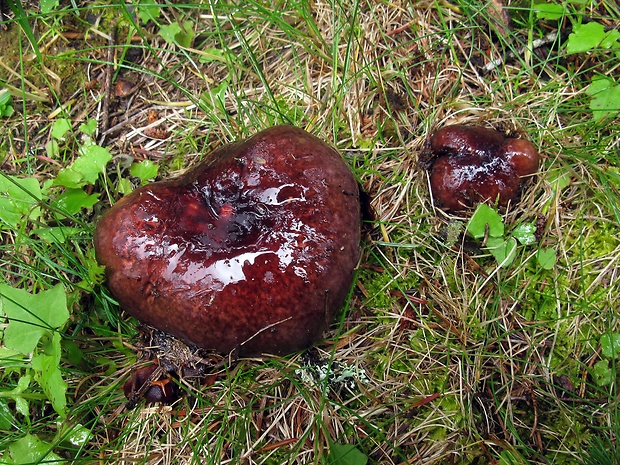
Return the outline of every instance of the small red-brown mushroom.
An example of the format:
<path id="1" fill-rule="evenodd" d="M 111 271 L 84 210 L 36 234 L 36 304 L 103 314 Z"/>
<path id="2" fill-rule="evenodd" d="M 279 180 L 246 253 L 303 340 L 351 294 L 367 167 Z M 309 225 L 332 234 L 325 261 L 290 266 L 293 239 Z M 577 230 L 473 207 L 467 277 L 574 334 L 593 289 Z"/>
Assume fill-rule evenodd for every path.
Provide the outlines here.
<path id="1" fill-rule="evenodd" d="M 132 404 L 136 402 L 141 398 L 144 397 L 147 403 L 153 403 L 160 402 L 169 404 L 173 402 L 178 398 L 175 385 L 171 378 L 158 376 L 155 372 L 158 368 L 158 364 L 152 364 L 145 367 L 140 368 L 134 371 L 130 379 L 124 384 L 123 389 L 125 395 Z"/>
<path id="2" fill-rule="evenodd" d="M 538 170 L 539 154 L 533 144 L 525 139 L 507 138 L 497 131 L 483 127 L 455 125 L 441 128 L 430 138 L 430 148 L 435 159 L 431 166 L 430 179 L 432 194 L 437 204 L 446 211 L 461 211 L 472 207 L 481 202 L 498 202 L 501 206 L 516 198 L 522 178 L 533 174 Z"/>

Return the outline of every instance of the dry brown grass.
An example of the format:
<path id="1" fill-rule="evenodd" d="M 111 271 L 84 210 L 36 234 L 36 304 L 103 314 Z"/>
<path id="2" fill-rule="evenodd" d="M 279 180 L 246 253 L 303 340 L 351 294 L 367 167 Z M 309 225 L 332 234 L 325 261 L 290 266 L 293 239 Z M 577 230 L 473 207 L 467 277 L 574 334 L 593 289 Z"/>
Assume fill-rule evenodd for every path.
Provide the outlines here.
<path id="1" fill-rule="evenodd" d="M 588 371 L 600 357 L 598 334 L 618 330 L 615 305 L 620 244 L 616 235 L 600 255 L 582 248 L 601 239 L 595 227 L 604 223 L 618 231 L 611 209 L 588 193 L 600 182 L 585 159 L 573 156 L 584 143 L 580 117 L 565 111 L 583 93 L 583 84 L 553 58 L 555 51 L 545 46 L 525 56 L 509 57 L 528 41 L 526 28 L 498 38 L 506 24 L 488 9 L 475 17 L 451 2 L 316 2 L 280 2 L 272 9 L 258 3 L 162 9 L 162 25 L 188 19 L 197 35 L 191 50 L 168 44 L 151 24 L 130 33 L 127 17 L 120 15 L 112 67 L 105 60 L 115 8 L 103 9 L 99 21 L 72 39 L 57 33 L 42 48 L 56 54 L 45 59 L 48 72 L 57 61 L 77 67 L 84 78 L 71 93 L 53 80 L 24 81 L 29 92 L 57 87 L 52 107 L 26 101 L 33 172 L 44 179 L 58 171 L 41 150 L 49 137 L 49 122 L 58 113 L 71 118 L 76 128 L 87 117 L 100 120 L 108 114 L 108 129 L 97 136 L 116 156 L 105 195 L 115 199 L 114 182 L 131 160 L 149 159 L 161 164 L 168 175 L 199 160 L 213 148 L 273 124 L 290 121 L 330 141 L 340 149 L 370 196 L 377 218 L 365 239 L 358 279 L 349 304 L 313 355 L 337 369 L 351 368 L 350 385 L 315 381 L 302 375 L 307 364 L 304 354 L 278 359 L 239 361 L 225 368 L 212 386 L 183 385 L 188 395 L 171 406 L 143 406 L 127 412 L 118 386 L 125 380 L 132 360 L 118 360 L 119 372 L 80 385 L 76 411 L 94 418 L 93 436 L 84 457 L 115 463 L 326 463 L 331 443 L 354 444 L 375 464 L 496 463 L 512 454 L 516 463 L 575 463 L 586 440 L 613 420 L 614 407 L 604 407 L 614 394 L 596 386 Z M 512 268 L 502 269 L 462 234 L 449 244 L 445 234 L 469 217 L 446 214 L 432 204 L 425 170 L 420 165 L 428 135 L 436 128 L 451 123 L 479 124 L 525 135 L 540 147 L 544 158 L 540 173 L 527 183 L 520 200 L 501 212 L 507 227 L 542 217 L 540 246 L 556 248 L 559 265 L 544 273 L 532 264 L 537 248 L 524 248 Z M 26 140 L 20 120 L 14 118 L 3 133 L 12 135 L 3 164 L 7 172 L 19 171 Z M 106 71 L 132 88 L 128 96 L 111 96 L 107 109 L 101 96 Z M 574 182 L 558 195 L 550 181 L 555 172 L 568 172 Z M 20 77 L 0 69 L 0 77 L 16 86 Z M 200 57 L 218 48 L 222 56 L 201 62 Z M 226 82 L 222 103 L 210 98 Z M 142 51 L 131 61 L 120 62 L 133 49 Z M 503 63 L 489 72 L 485 65 L 499 58 Z M 19 57 L 7 57 L 8 67 L 19 62 Z"/>

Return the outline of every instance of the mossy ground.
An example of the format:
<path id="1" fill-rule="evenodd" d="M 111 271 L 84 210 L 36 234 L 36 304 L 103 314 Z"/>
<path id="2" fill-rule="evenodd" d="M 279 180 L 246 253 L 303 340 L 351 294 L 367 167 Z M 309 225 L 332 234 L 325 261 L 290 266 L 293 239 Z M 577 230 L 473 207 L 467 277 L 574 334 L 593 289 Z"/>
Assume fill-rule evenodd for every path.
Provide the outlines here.
<path id="1" fill-rule="evenodd" d="M 79 425 L 89 431 L 88 440 L 75 444 L 58 438 L 59 424 L 42 391 L 33 385 L 30 416 L 11 411 L 12 427 L 0 442 L 3 451 L 29 433 L 53 444 L 56 453 L 72 462 L 155 463 L 334 463 L 337 445 L 351 444 L 371 463 L 492 463 L 513 464 L 580 463 L 594 437 L 616 446 L 617 388 L 616 362 L 601 351 L 601 335 L 620 333 L 617 313 L 619 240 L 618 118 L 595 122 L 585 91 L 594 75 L 618 71 L 618 57 L 606 49 L 567 56 L 566 42 L 571 26 L 584 17 L 611 27 L 620 19 L 618 7 L 601 1 L 571 7 L 560 20 L 540 19 L 530 3 L 504 5 L 511 21 L 500 14 L 502 2 L 491 2 L 480 8 L 466 2 L 277 2 L 162 4 L 144 2 L 85 5 L 63 2 L 44 16 L 38 4 L 23 3 L 44 58 L 40 62 L 12 14 L 0 34 L 0 87 L 12 85 L 16 114 L 2 121 L 0 148 L 4 173 L 50 181 L 77 157 L 85 137 L 78 127 L 89 118 L 99 121 L 94 138 L 114 156 L 98 180 L 82 188 L 98 202 L 60 219 L 52 207 L 64 189 L 52 186 L 39 206 L 44 212 L 37 225 L 26 220 L 13 230 L 2 226 L 3 281 L 35 293 L 62 281 L 67 289 L 72 320 L 62 330 L 62 373 L 69 386 L 67 427 Z M 128 171 L 135 161 L 149 160 L 159 165 L 158 179 L 170 176 L 202 159 L 212 149 L 277 123 L 293 123 L 327 140 L 339 149 L 371 199 L 376 218 L 368 222 L 356 283 L 350 299 L 321 343 L 310 353 L 226 364 L 203 385 L 179 381 L 185 396 L 171 406 L 141 404 L 127 411 L 121 388 L 136 362 L 137 324 L 120 311 L 107 292 L 94 259 L 91 232 L 100 213 L 140 181 Z M 521 223 L 537 223 L 537 243 L 519 247 L 513 265 L 503 269 L 481 244 L 464 234 L 470 213 L 449 216 L 433 204 L 423 163 L 428 136 L 436 128 L 451 123 L 478 124 L 526 136 L 542 151 L 540 172 L 525 183 L 519 201 L 499 210 L 508 234 Z M 51 243 L 32 233 L 38 227 L 59 225 L 79 228 L 70 239 Z M 46 149 L 55 120 L 67 118 L 72 126 L 54 153 Z M 308 360 L 337 374 L 314 382 L 303 374 Z M 14 389 L 24 370 L 13 367 L 2 374 L 4 392 Z M 550 270 L 540 267 L 535 253 L 551 247 L 558 258 Z M 128 93 L 116 86 L 123 80 L 129 83 Z M 534 44 L 556 31 L 556 38 Z"/>

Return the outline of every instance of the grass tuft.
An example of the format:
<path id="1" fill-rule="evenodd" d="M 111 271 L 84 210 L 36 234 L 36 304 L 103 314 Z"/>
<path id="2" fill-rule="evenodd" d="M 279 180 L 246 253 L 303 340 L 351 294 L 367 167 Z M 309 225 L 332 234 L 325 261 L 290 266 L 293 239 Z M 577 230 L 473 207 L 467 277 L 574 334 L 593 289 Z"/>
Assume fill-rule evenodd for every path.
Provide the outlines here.
<path id="1" fill-rule="evenodd" d="M 13 112 L 0 124 L 0 186 L 28 185 L 14 194 L 0 193 L 0 284 L 26 291 L 31 300 L 62 283 L 70 318 L 62 327 L 46 326 L 33 352 L 24 355 L 7 344 L 7 295 L 0 295 L 0 336 L 0 461 L 23 463 L 19 454 L 28 449 L 31 461 L 62 459 L 74 463 L 352 463 L 338 457 L 346 452 L 358 463 L 415 463 L 596 464 L 620 462 L 617 440 L 619 319 L 617 313 L 620 208 L 619 103 L 614 93 L 619 62 L 617 38 L 578 53 L 568 53 L 567 44 L 583 24 L 595 22 L 612 32 L 620 17 L 620 9 L 608 2 L 573 2 L 543 5 L 463 2 L 278 1 L 274 5 L 254 0 L 242 3 L 212 2 L 175 5 L 150 1 L 93 5 L 71 2 L 10 2 L 0 16 L 0 88 L 9 90 Z M 281 358 L 244 360 L 218 365 L 205 384 L 176 379 L 185 396 L 171 405 L 144 405 L 127 410 L 122 386 L 142 360 L 137 322 L 125 315 L 107 291 L 93 252 L 92 232 L 98 218 L 113 203 L 142 183 L 174 176 L 204 158 L 213 149 L 280 122 L 303 127 L 337 147 L 371 199 L 376 218 L 368 224 L 355 286 L 347 304 L 321 342 L 310 351 Z M 478 124 L 530 139 L 542 152 L 540 171 L 524 183 L 520 199 L 499 210 L 507 238 L 521 225 L 535 224 L 536 243 L 518 246 L 513 264 L 503 268 L 481 243 L 465 233 L 471 213 L 447 214 L 434 205 L 424 164 L 429 134 L 446 124 Z M 556 261 L 544 268 L 537 258 L 540 250 L 554 250 Z M 110 159 L 95 168 L 80 168 L 79 157 Z M 608 76 L 614 82 L 593 95 L 597 78 Z M 151 175 L 134 167 L 145 160 L 158 167 Z M 607 98 L 603 111 L 592 103 Z M 64 408 L 53 396 L 66 396 Z"/>

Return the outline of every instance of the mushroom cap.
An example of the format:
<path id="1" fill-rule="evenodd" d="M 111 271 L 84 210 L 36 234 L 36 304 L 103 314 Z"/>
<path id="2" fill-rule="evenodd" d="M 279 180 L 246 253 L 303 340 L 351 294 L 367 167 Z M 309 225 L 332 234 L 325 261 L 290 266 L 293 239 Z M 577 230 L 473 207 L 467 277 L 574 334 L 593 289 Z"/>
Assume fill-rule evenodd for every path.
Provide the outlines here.
<path id="1" fill-rule="evenodd" d="M 360 227 L 360 198 L 356 180 L 338 152 L 307 132 L 291 126 L 275 126 L 244 141 L 223 147 L 211 153 L 208 159 L 178 179 L 154 183 L 137 189 L 116 203 L 100 220 L 95 231 L 95 246 L 98 261 L 106 267 L 107 285 L 121 307 L 143 322 L 174 335 L 188 343 L 225 353 L 236 350 L 242 355 L 259 355 L 265 353 L 288 353 L 307 347 L 317 340 L 348 296 L 359 255 Z"/>
<path id="2" fill-rule="evenodd" d="M 461 156 L 470 155 L 478 155 L 482 160 L 497 151 L 504 141 L 503 135 L 497 131 L 492 129 L 477 126 L 455 125 L 442 127 L 432 135 L 430 142 L 432 152 L 439 156 L 442 155 Z"/>
<path id="3" fill-rule="evenodd" d="M 455 125 L 441 128 L 430 137 L 430 148 L 435 158 L 431 165 L 430 180 L 432 195 L 440 207 L 448 211 L 458 211 L 470 208 L 479 202 L 498 201 L 500 205 L 505 205 L 517 197 L 521 178 L 535 173 L 538 168 L 539 158 L 538 152 L 532 143 L 524 139 L 506 138 L 499 132 L 491 129 L 473 126 Z"/>
<path id="4" fill-rule="evenodd" d="M 505 140 L 500 150 L 500 152 L 504 158 L 515 170 L 520 177 L 523 177 L 534 174 L 538 170 L 539 160 L 539 155 L 537 150 L 531 142 L 525 139 L 515 138 L 510 138 Z"/>
<path id="5" fill-rule="evenodd" d="M 143 391 L 147 403 L 157 403 L 155 402 L 171 403 L 178 398 L 175 386 L 171 379 L 167 378 L 161 379 L 155 379 L 150 382 L 149 379 L 157 368 L 157 364 L 152 364 L 138 369 L 133 372 L 131 377 L 123 386 L 123 390 L 126 398 L 132 400 L 134 395 L 139 391 Z M 144 385 L 149 382 L 149 386 L 144 389 Z"/>
<path id="6" fill-rule="evenodd" d="M 519 184 L 519 178 L 512 167 L 500 159 L 496 158 L 487 163 L 480 164 L 478 155 L 463 155 L 457 158 L 446 156 L 440 157 L 435 161 L 431 174 L 431 182 L 434 197 L 445 210 L 456 211 L 471 207 L 477 202 L 484 201 L 507 201 L 517 195 Z"/>

